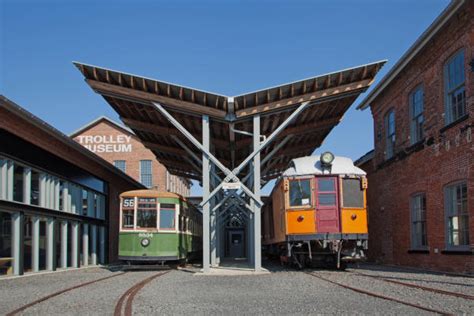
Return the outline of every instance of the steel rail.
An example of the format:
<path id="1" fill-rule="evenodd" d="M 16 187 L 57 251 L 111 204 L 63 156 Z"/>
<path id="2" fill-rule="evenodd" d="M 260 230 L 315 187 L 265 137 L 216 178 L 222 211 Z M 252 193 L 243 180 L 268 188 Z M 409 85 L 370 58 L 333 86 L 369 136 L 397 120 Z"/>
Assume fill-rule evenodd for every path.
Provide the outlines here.
<path id="1" fill-rule="evenodd" d="M 353 291 L 359 293 L 378 298 L 399 303 L 405 305 L 419 309 L 438 314 L 445 316 L 449 316 L 454 315 L 447 312 L 429 308 L 417 304 L 404 301 L 396 298 L 390 297 L 380 294 L 368 291 L 331 280 L 326 278 L 309 272 L 304 272 L 307 274 L 314 277 L 327 282 Z"/>
<path id="2" fill-rule="evenodd" d="M 133 301 L 136 295 L 143 287 L 156 278 L 161 276 L 170 272 L 169 270 L 165 272 L 160 272 L 149 277 L 137 283 L 128 289 L 119 299 L 115 307 L 114 316 L 120 316 L 124 315 L 127 316 L 131 316 L 132 314 Z M 125 302 L 125 307 L 124 305 Z"/>
<path id="3" fill-rule="evenodd" d="M 102 278 L 83 283 L 79 284 L 75 286 L 64 289 L 53 293 L 36 300 L 32 302 L 22 306 L 6 314 L 6 316 L 12 316 L 24 311 L 28 308 L 52 298 L 60 295 L 67 292 L 92 284 L 109 279 L 125 274 L 127 272 L 120 272 L 120 273 Z"/>
<path id="4" fill-rule="evenodd" d="M 470 300 L 474 300 L 474 295 L 465 294 L 461 293 L 443 290 L 414 284 L 400 281 L 392 280 L 382 276 L 378 276 L 370 275 L 358 272 L 350 271 L 348 272 L 357 275 L 368 277 L 387 282 L 391 283 L 405 286 L 413 288 L 421 289 L 427 291 L 439 294 L 447 295 L 451 296 L 458 297 Z"/>

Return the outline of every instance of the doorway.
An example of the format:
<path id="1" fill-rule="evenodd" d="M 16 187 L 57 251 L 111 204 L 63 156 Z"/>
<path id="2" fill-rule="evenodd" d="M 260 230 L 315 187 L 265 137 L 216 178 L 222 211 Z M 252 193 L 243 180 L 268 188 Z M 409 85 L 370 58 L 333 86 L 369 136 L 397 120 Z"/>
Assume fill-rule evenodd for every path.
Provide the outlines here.
<path id="1" fill-rule="evenodd" d="M 244 231 L 242 230 L 232 230 L 228 231 L 228 242 L 229 256 L 232 258 L 242 258 L 245 256 L 244 239 Z"/>

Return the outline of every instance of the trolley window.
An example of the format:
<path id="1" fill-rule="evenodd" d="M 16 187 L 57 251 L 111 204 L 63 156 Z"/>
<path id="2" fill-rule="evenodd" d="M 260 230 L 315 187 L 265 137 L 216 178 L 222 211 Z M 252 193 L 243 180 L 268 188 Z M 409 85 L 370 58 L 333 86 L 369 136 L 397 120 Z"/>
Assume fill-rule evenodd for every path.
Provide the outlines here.
<path id="1" fill-rule="evenodd" d="M 133 229 L 134 225 L 134 198 L 124 198 L 122 201 L 122 228 L 127 229 Z"/>
<path id="2" fill-rule="evenodd" d="M 175 229 L 175 210 L 173 209 L 166 208 L 162 207 L 160 210 L 160 229 L 167 229 L 171 230 Z"/>
<path id="3" fill-rule="evenodd" d="M 363 190 L 361 186 L 360 179 L 352 179 L 346 178 L 348 179 L 343 179 L 343 206 L 347 208 L 364 208 L 364 201 Z"/>
<path id="4" fill-rule="evenodd" d="M 297 179 L 289 181 L 289 188 L 290 206 L 303 206 L 312 204 L 311 199 L 311 179 Z"/>
<path id="5" fill-rule="evenodd" d="M 157 218 L 156 209 L 156 198 L 138 198 L 137 215 L 137 228 L 156 228 L 156 222 Z"/>

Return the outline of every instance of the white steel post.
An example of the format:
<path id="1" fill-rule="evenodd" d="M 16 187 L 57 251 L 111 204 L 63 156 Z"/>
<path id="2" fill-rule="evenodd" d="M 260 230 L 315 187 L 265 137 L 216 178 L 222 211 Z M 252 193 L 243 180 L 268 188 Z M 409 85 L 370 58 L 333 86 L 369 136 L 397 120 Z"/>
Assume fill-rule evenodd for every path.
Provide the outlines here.
<path id="1" fill-rule="evenodd" d="M 76 222 L 72 222 L 71 225 L 72 233 L 71 248 L 71 255 L 72 267 L 77 268 L 79 267 L 79 256 L 78 258 L 79 250 L 79 227 L 80 223 Z"/>
<path id="2" fill-rule="evenodd" d="M 31 169 L 29 168 L 24 168 L 23 177 L 23 203 L 28 204 L 32 203 L 31 202 Z"/>
<path id="3" fill-rule="evenodd" d="M 7 182 L 6 195 L 6 199 L 12 201 L 13 199 L 13 192 L 14 180 L 13 182 L 14 176 L 14 165 L 12 161 L 8 161 L 7 164 Z"/>
<path id="4" fill-rule="evenodd" d="M 13 275 L 22 275 L 24 272 L 24 267 L 23 263 L 24 255 L 24 216 L 21 212 L 17 212 L 12 215 L 12 242 L 11 249 L 12 247 L 13 267 Z"/>
<path id="5" fill-rule="evenodd" d="M 7 189 L 8 185 L 7 176 L 7 169 L 8 165 L 7 160 L 4 160 L 0 159 L 0 199 L 6 199 L 7 197 Z"/>
<path id="6" fill-rule="evenodd" d="M 40 218 L 37 216 L 33 216 L 32 219 L 32 271 L 34 272 L 38 272 L 39 270 L 39 250 L 40 228 Z"/>
<path id="7" fill-rule="evenodd" d="M 88 266 L 89 256 L 89 225 L 85 223 L 83 223 L 82 242 L 82 250 L 83 266 Z"/>
<path id="8" fill-rule="evenodd" d="M 253 210 L 253 226 L 254 232 L 253 236 L 254 240 L 254 265 L 255 271 L 261 270 L 261 206 L 256 204 L 252 199 L 251 203 Z M 253 185 L 253 189 L 255 196 L 259 199 L 261 198 L 260 187 L 260 151 L 253 157 L 253 172 L 254 178 Z M 260 146 L 260 116 L 256 114 L 253 118 L 253 146 L 255 152 Z"/>
<path id="9" fill-rule="evenodd" d="M 55 222 L 54 218 L 48 218 L 47 221 L 47 227 L 46 231 L 47 235 L 46 256 L 46 269 L 52 271 L 56 270 L 56 249 L 55 228 Z"/>
<path id="10" fill-rule="evenodd" d="M 68 264 L 68 236 L 68 222 L 66 221 L 62 221 L 61 224 L 61 268 L 67 268 Z M 63 200 L 63 204 L 64 206 L 64 202 Z"/>
<path id="11" fill-rule="evenodd" d="M 203 207 L 203 270 L 205 273 L 210 271 L 210 231 L 209 233 L 210 225 L 210 204 L 206 203 Z M 206 200 L 208 199 L 210 192 L 210 165 L 209 158 L 204 151 L 202 157 L 202 170 L 203 192 L 203 199 Z M 203 146 L 207 152 L 209 150 L 209 146 L 210 142 L 209 137 L 209 117 L 205 115 L 202 118 L 202 138 Z"/>

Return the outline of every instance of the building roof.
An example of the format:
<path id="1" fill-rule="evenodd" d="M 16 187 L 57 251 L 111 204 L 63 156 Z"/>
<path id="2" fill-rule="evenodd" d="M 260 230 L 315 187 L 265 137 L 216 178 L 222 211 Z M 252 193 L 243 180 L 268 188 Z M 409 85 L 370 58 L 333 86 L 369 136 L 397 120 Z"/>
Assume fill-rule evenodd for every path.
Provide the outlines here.
<path id="1" fill-rule="evenodd" d="M 45 132 L 54 138 L 88 158 L 97 163 L 112 173 L 133 184 L 138 187 L 144 188 L 144 186 L 112 165 L 108 162 L 84 147 L 63 133 L 47 123 L 26 110 L 17 104 L 0 94 L 0 106 L 20 117 L 27 120 L 34 126 Z"/>
<path id="2" fill-rule="evenodd" d="M 73 138 L 79 135 L 85 131 L 102 122 L 106 122 L 122 130 L 127 133 L 134 135 L 135 135 L 133 131 L 129 128 L 128 127 L 113 120 L 105 116 L 101 116 L 84 125 L 78 129 L 73 132 L 69 134 L 69 137 Z"/>
<path id="3" fill-rule="evenodd" d="M 404 54 L 380 81 L 365 97 L 357 107 L 357 109 L 363 110 L 370 106 L 370 105 L 390 83 L 398 77 L 398 76 L 407 66 L 430 41 L 450 19 L 464 4 L 467 0 L 452 0 L 448 6 L 443 11 L 421 35 L 415 42 Z"/>
<path id="4" fill-rule="evenodd" d="M 375 152 L 373 148 L 372 150 L 368 152 L 359 158 L 353 163 L 358 167 L 373 159 L 375 154 Z"/>
<path id="5" fill-rule="evenodd" d="M 361 169 L 355 166 L 352 160 L 349 158 L 339 156 L 335 156 L 334 160 L 331 166 L 330 173 L 327 171 L 328 169 L 323 168 L 320 161 L 320 155 L 316 156 L 310 156 L 298 158 L 292 160 L 289 168 L 284 171 L 283 176 L 317 175 L 325 174 L 344 175 L 366 175 L 366 173 Z"/>
<path id="6" fill-rule="evenodd" d="M 173 174 L 200 180 L 202 171 L 192 163 L 188 154 L 176 141 L 176 137 L 194 151 L 193 146 L 166 118 L 152 103 L 159 103 L 199 141 L 202 136 L 202 116 L 207 115 L 210 119 L 211 141 L 214 156 L 230 170 L 238 166 L 252 151 L 252 138 L 234 131 L 239 130 L 252 134 L 252 119 L 257 114 L 261 116 L 261 134 L 268 136 L 302 103 L 309 102 L 309 106 L 280 134 L 278 139 L 261 152 L 261 160 L 265 158 L 284 137 L 291 136 L 283 148 L 262 165 L 262 179 L 266 180 L 277 177 L 285 169 L 292 158 L 309 155 L 318 148 L 329 133 L 340 121 L 347 110 L 359 95 L 369 87 L 385 61 L 368 64 L 232 97 L 208 92 L 139 76 L 90 65 L 74 62 L 76 66 L 84 76 L 85 80 L 94 91 L 102 95 L 107 102 L 116 110 L 125 124 L 132 129 L 145 146 L 154 152 L 158 160 Z"/>

